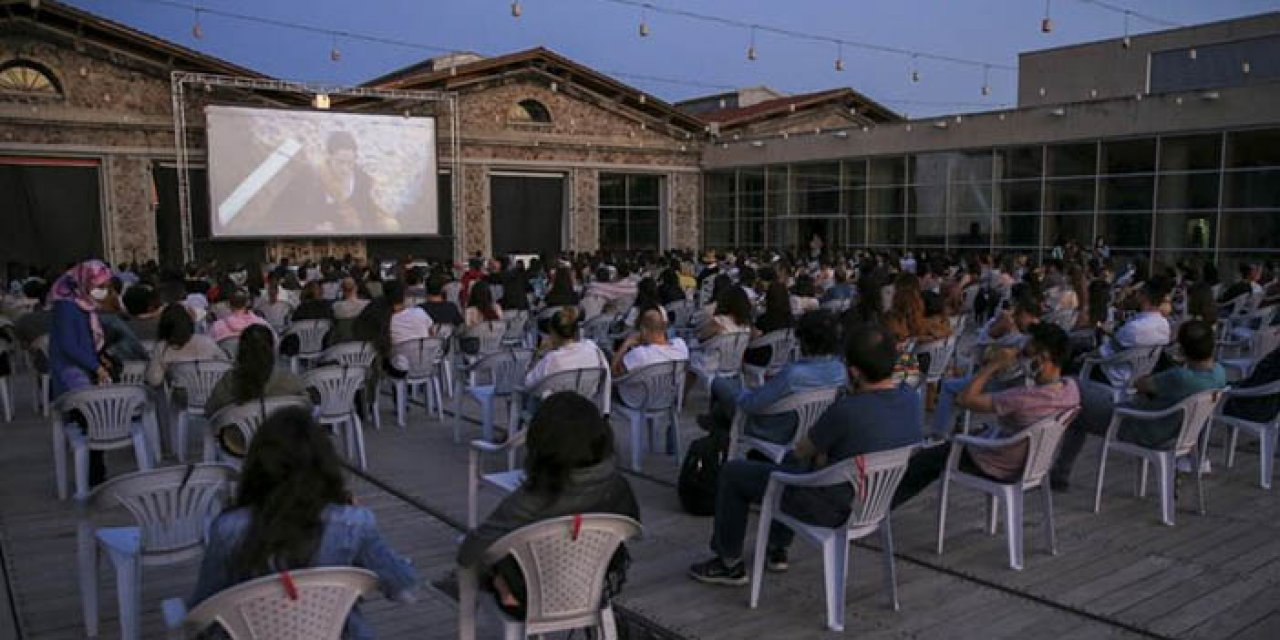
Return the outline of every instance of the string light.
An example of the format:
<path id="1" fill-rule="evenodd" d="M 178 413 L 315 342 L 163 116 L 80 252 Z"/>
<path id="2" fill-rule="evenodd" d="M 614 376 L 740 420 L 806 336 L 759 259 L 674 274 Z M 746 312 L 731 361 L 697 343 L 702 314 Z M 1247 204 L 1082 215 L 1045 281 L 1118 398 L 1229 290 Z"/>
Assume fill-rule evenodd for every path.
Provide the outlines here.
<path id="1" fill-rule="evenodd" d="M 342 59 L 342 54 L 338 46 L 337 38 L 336 34 L 333 38 L 333 40 L 329 57 L 332 62 L 338 62 Z"/>
<path id="2" fill-rule="evenodd" d="M 510 6 L 510 12 L 513 18 L 517 18 L 521 17 L 522 13 L 522 7 L 519 0 L 513 0 Z"/>
<path id="3" fill-rule="evenodd" d="M 983 83 L 981 89 L 981 96 L 990 96 L 991 90 L 989 83 L 989 67 L 984 66 L 983 73 Z"/>
<path id="4" fill-rule="evenodd" d="M 920 73 L 919 73 L 917 56 L 913 55 L 912 60 L 910 78 L 912 83 L 918 83 L 920 80 Z"/>
<path id="5" fill-rule="evenodd" d="M 1198 56 L 1196 48 L 1193 47 L 1189 49 L 1188 54 L 1189 59 L 1193 61 L 1197 59 Z"/>
<path id="6" fill-rule="evenodd" d="M 834 67 L 837 72 L 843 72 L 845 67 L 843 57 L 843 44 L 837 41 L 837 56 L 834 63 Z"/>
<path id="7" fill-rule="evenodd" d="M 195 39 L 202 39 L 204 35 L 204 32 L 200 21 L 201 9 L 197 7 L 194 10 L 194 22 L 192 28 L 192 34 Z"/>
<path id="8" fill-rule="evenodd" d="M 646 5 L 641 8 L 641 18 L 638 29 L 639 36 L 643 38 L 650 36 L 650 30 L 647 21 L 647 13 L 649 5 Z"/>
<path id="9" fill-rule="evenodd" d="M 747 53 L 747 59 L 754 62 L 757 58 L 757 52 L 755 44 L 755 39 L 756 27 L 752 26 L 750 30 L 750 41 Z"/>
<path id="10" fill-rule="evenodd" d="M 1249 61 L 1243 61 L 1242 64 L 1242 73 L 1246 75 L 1251 74 L 1251 65 Z"/>
<path id="11" fill-rule="evenodd" d="M 1131 47 L 1130 26 L 1130 20 L 1131 12 L 1127 10 L 1124 13 L 1124 33 L 1121 44 L 1124 49 L 1128 49 Z"/>
<path id="12" fill-rule="evenodd" d="M 1042 19 L 1040 28 L 1042 33 L 1049 34 L 1053 29 L 1053 23 L 1050 14 L 1051 4 L 1051 0 L 1045 0 L 1045 13 Z"/>

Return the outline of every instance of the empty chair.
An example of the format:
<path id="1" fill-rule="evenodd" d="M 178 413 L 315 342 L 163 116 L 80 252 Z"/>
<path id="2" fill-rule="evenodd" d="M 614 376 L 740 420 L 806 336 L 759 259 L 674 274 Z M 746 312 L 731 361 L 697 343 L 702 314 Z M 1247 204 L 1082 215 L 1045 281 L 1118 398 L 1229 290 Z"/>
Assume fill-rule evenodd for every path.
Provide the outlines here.
<path id="1" fill-rule="evenodd" d="M 69 391 L 62 395 L 55 404 L 56 413 L 52 420 L 53 449 L 57 490 L 60 499 L 67 498 L 66 473 L 66 453 L 69 445 L 74 454 L 76 496 L 87 495 L 89 488 L 89 452 L 133 448 L 138 467 L 145 471 L 153 466 L 151 447 L 147 441 L 143 412 L 147 402 L 146 389 L 133 385 L 104 385 Z M 73 414 L 82 417 L 86 427 L 83 431 L 72 419 Z"/>
<path id="2" fill-rule="evenodd" d="M 1092 355 L 1085 357 L 1079 376 L 1080 380 L 1090 380 L 1093 367 L 1104 367 L 1103 371 L 1113 388 L 1113 396 L 1116 401 L 1123 399 L 1134 381 L 1151 373 L 1158 362 L 1163 346 L 1135 347 L 1120 351 L 1108 357 L 1101 357 Z"/>
<path id="3" fill-rule="evenodd" d="M 308 410 L 312 409 L 310 400 L 299 396 L 280 396 L 257 399 L 246 403 L 230 405 L 221 409 L 208 419 L 208 427 L 205 432 L 203 458 L 205 462 L 215 462 L 219 456 L 217 444 L 221 443 L 224 449 L 237 458 L 242 457 L 247 451 L 257 428 L 271 415 L 277 411 L 286 407 L 300 407 Z"/>
<path id="4" fill-rule="evenodd" d="M 691 355 L 689 368 L 705 386 L 709 394 L 711 385 L 716 378 L 731 378 L 740 376 L 742 368 L 742 358 L 750 339 L 750 333 L 742 331 L 719 334 L 702 343 L 697 351 Z"/>
<path id="5" fill-rule="evenodd" d="M 749 415 L 739 409 L 735 410 L 731 430 L 728 454 L 730 459 L 744 458 L 747 452 L 753 450 L 763 454 L 776 463 L 780 463 L 787 453 L 795 447 L 797 443 L 805 437 L 810 429 L 833 402 L 839 393 L 840 388 L 832 387 L 796 393 L 790 395 L 757 413 Z M 746 432 L 746 425 L 749 418 L 755 416 L 790 414 L 796 414 L 796 427 L 790 443 L 775 443 L 750 436 Z"/>
<path id="6" fill-rule="evenodd" d="M 507 330 L 507 323 L 502 320 L 489 320 L 464 329 L 459 335 L 460 344 L 471 344 L 474 348 L 464 349 L 465 356 L 471 358 L 496 352 L 500 350 Z"/>
<path id="7" fill-rule="evenodd" d="M 515 391 L 523 381 L 525 373 L 533 356 L 532 349 L 508 349 L 500 352 L 485 355 L 472 363 L 460 365 L 458 374 L 463 387 L 454 397 L 454 442 L 461 442 L 461 432 L 463 423 L 462 402 L 465 397 L 470 397 L 480 404 L 482 436 L 487 442 L 493 440 L 494 410 L 496 400 L 504 400 L 508 405 L 509 414 L 517 410 L 511 405 L 515 397 Z"/>
<path id="8" fill-rule="evenodd" d="M 235 479 L 235 470 L 224 465 L 201 465 L 177 466 L 130 473 L 110 480 L 83 497 L 77 530 L 79 579 L 87 636 L 97 637 L 99 629 L 98 579 L 99 553 L 106 555 L 115 570 L 122 639 L 140 638 L 142 568 L 184 563 L 202 556 L 205 530 L 224 504 L 229 483 Z M 98 515 L 119 507 L 127 510 L 133 519 L 133 526 L 99 527 L 95 521 Z"/>
<path id="9" fill-rule="evenodd" d="M 319 357 L 324 347 L 324 340 L 332 325 L 329 320 L 317 319 L 315 320 L 300 320 L 291 324 L 280 340 L 289 336 L 297 336 L 299 341 L 298 353 L 290 357 L 290 368 L 296 374 L 299 370 L 300 364 L 305 364 L 315 360 Z"/>
<path id="10" fill-rule="evenodd" d="M 303 377 L 303 382 L 308 389 L 313 389 L 318 393 L 317 422 L 340 436 L 347 459 L 359 465 L 360 469 L 367 469 L 367 458 L 361 422 L 356 407 L 356 394 L 364 386 L 368 370 L 365 366 L 340 364 L 323 366 L 307 371 Z"/>
<path id="11" fill-rule="evenodd" d="M 775 471 L 771 474 L 761 506 L 752 568 L 750 606 L 756 609 L 760 594 L 770 525 L 775 521 L 791 529 L 802 538 L 822 548 L 824 575 L 828 629 L 843 632 L 846 588 L 850 542 L 879 532 L 891 607 L 896 611 L 899 607 L 897 595 L 890 513 L 892 498 L 905 472 L 913 447 L 902 448 L 856 456 L 808 474 L 794 474 Z M 808 524 L 789 515 L 780 508 L 785 487 L 813 487 L 836 486 L 850 483 L 854 488 L 852 511 L 846 523 L 839 527 L 831 528 Z"/>
<path id="12" fill-rule="evenodd" d="M 1156 411 L 1143 411 L 1126 407 L 1116 407 L 1104 437 L 1098 468 L 1094 512 L 1099 512 L 1100 508 L 1108 454 L 1114 452 L 1138 458 L 1141 462 L 1137 483 L 1137 496 L 1145 496 L 1148 464 L 1155 463 L 1160 487 L 1161 522 L 1172 527 L 1174 523 L 1174 485 L 1177 457 L 1193 456 L 1200 514 L 1205 512 L 1202 463 L 1207 443 L 1201 436 L 1223 394 L 1222 390 L 1207 390 L 1192 395 L 1172 407 Z M 1117 439 L 1119 426 L 1126 421 L 1149 421 L 1175 415 L 1181 415 L 1180 429 L 1171 449 L 1155 449 Z"/>
<path id="13" fill-rule="evenodd" d="M 988 494 L 988 534 L 994 534 L 999 514 L 998 503 L 1002 501 L 1005 511 L 1009 564 L 1012 569 L 1023 570 L 1023 511 L 1024 493 L 1039 488 L 1044 500 L 1047 542 L 1051 554 L 1057 554 L 1052 495 L 1045 478 L 1056 457 L 1063 433 L 1079 411 L 1078 407 L 1043 419 L 1009 437 L 995 439 L 964 435 L 954 436 L 940 485 L 937 538 L 937 554 L 943 553 L 949 494 L 951 483 Z M 977 474 L 966 472 L 960 465 L 961 455 L 966 448 L 981 449 L 1005 449 L 1020 443 L 1026 443 L 1027 454 L 1021 474 L 1012 482 L 999 482 Z"/>
<path id="14" fill-rule="evenodd" d="M 939 384 L 945 377 L 954 355 L 958 341 L 958 334 L 953 334 L 947 338 L 914 344 L 913 353 L 922 361 L 927 354 L 928 360 L 927 368 L 924 372 L 924 385 L 930 385 Z"/>
<path id="15" fill-rule="evenodd" d="M 615 411 L 628 420 L 630 428 L 630 456 L 632 469 L 640 472 L 644 438 L 642 434 L 647 432 L 650 450 L 654 449 L 653 429 L 664 423 L 670 424 L 668 434 L 664 441 L 673 452 L 678 466 L 681 461 L 681 441 L 679 433 L 679 421 L 680 403 L 688 363 L 684 359 L 651 364 L 632 371 L 614 380 L 617 396 L 612 406 Z"/>
<path id="16" fill-rule="evenodd" d="M 503 313 L 506 326 L 502 342 L 503 346 L 527 346 L 528 335 L 529 313 L 527 310 L 510 310 Z"/>
<path id="17" fill-rule="evenodd" d="M 194 361 L 175 363 L 168 368 L 167 375 L 171 391 L 183 390 L 185 397 L 185 402 L 173 423 L 173 430 L 171 441 L 174 452 L 179 462 L 185 462 L 191 418 L 205 418 L 205 404 L 218 382 L 233 367 L 230 363 L 219 361 Z M 171 400 L 171 406 L 178 406 Z"/>
<path id="18" fill-rule="evenodd" d="M 440 375 L 440 363 L 444 350 L 444 338 L 421 338 L 392 345 L 391 356 L 393 366 L 404 367 L 405 375 L 401 378 L 385 377 L 384 381 L 392 386 L 393 390 L 398 425 L 404 429 L 408 402 L 416 390 L 420 390 L 424 399 L 424 406 L 429 414 L 434 405 L 439 419 L 443 421 L 443 396 Z"/>
<path id="19" fill-rule="evenodd" d="M 583 514 L 545 520 L 522 528 L 499 539 L 484 553 L 483 564 L 491 565 L 508 556 L 513 557 L 524 575 L 527 595 L 525 621 L 515 620 L 497 611 L 504 628 L 504 637 L 509 640 L 583 628 L 599 629 L 599 637 L 616 638 L 616 630 L 612 608 L 604 596 L 605 578 L 611 560 L 620 544 L 641 534 L 641 525 L 631 518 L 610 514 Z M 478 585 L 475 569 L 464 567 L 459 569 L 459 639 L 474 640 Z"/>
<path id="20" fill-rule="evenodd" d="M 283 639 L 338 640 L 342 638 L 347 617 L 361 598 L 376 593 L 379 578 L 372 571 L 354 567 L 321 567 L 288 572 L 296 593 L 290 594 L 281 575 L 273 574 L 233 586 L 210 597 L 188 612 L 180 599 L 165 600 L 164 607 L 166 626 L 172 631 L 181 629 L 192 638 L 213 625 L 221 627 L 232 640 L 270 640 Z"/>
<path id="21" fill-rule="evenodd" d="M 1239 380 L 1249 377 L 1258 363 L 1270 353 L 1280 347 L 1280 325 L 1271 325 L 1260 328 L 1240 343 L 1243 348 L 1242 353 L 1234 357 L 1222 358 L 1218 361 L 1226 370 L 1229 381 Z"/>
<path id="22" fill-rule="evenodd" d="M 755 386 L 763 385 L 766 378 L 775 375 L 782 370 L 791 359 L 796 345 L 795 332 L 794 328 L 785 328 L 768 332 L 748 342 L 746 349 L 769 348 L 769 359 L 766 365 L 760 366 L 743 363 L 742 369 L 746 377 L 745 381 Z"/>
<path id="23" fill-rule="evenodd" d="M 1224 410 L 1231 399 L 1256 399 L 1280 397 L 1280 380 L 1255 387 L 1231 388 L 1224 390 L 1222 399 L 1214 413 L 1212 426 L 1221 425 L 1230 430 L 1226 456 L 1226 464 L 1228 468 L 1234 466 L 1236 448 L 1239 432 L 1243 431 L 1259 439 L 1259 483 L 1262 488 L 1270 490 L 1275 455 L 1277 450 L 1277 436 L 1280 431 L 1280 410 L 1276 411 L 1267 421 L 1256 421 L 1224 414 Z"/>

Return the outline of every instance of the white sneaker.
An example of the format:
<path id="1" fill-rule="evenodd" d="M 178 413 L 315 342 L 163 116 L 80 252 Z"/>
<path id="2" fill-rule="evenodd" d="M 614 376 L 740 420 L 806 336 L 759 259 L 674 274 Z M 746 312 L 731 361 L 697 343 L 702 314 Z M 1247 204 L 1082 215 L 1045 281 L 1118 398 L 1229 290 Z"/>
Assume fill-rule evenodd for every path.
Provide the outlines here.
<path id="1" fill-rule="evenodd" d="M 1179 457 L 1176 463 L 1176 468 L 1179 473 L 1193 473 L 1192 460 L 1190 456 Z M 1200 474 L 1210 474 L 1212 470 L 1211 461 L 1207 458 L 1201 460 L 1200 469 Z"/>

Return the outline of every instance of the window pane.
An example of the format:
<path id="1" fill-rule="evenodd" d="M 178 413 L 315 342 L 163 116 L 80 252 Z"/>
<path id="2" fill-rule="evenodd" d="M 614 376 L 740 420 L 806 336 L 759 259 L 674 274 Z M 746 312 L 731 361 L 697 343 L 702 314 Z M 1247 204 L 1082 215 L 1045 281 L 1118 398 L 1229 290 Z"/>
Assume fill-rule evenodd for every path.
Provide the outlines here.
<path id="1" fill-rule="evenodd" d="M 1102 170 L 1104 174 L 1119 174 L 1149 172 L 1153 171 L 1155 166 L 1155 158 L 1156 142 L 1154 138 L 1146 138 L 1130 140 L 1108 141 L 1102 144 Z"/>
<path id="2" fill-rule="evenodd" d="M 870 238 L 867 243 L 875 245 L 899 245 L 903 244 L 904 218 L 900 217 L 874 217 L 869 219 Z"/>
<path id="3" fill-rule="evenodd" d="M 763 169 L 744 169 L 739 171 L 738 179 L 739 181 L 739 189 L 741 193 L 764 193 L 765 189 L 765 173 Z"/>
<path id="4" fill-rule="evenodd" d="M 1160 170 L 1165 171 L 1202 170 L 1215 170 L 1219 168 L 1221 145 L 1221 137 L 1216 134 L 1204 135 L 1168 137 L 1161 138 L 1160 149 Z"/>
<path id="5" fill-rule="evenodd" d="M 735 173 L 731 171 L 724 172 L 710 172 L 706 174 L 706 187 L 708 195 L 719 196 L 730 195 L 734 193 L 735 189 Z"/>
<path id="6" fill-rule="evenodd" d="M 1224 213 L 1221 227 L 1222 233 L 1221 248 L 1275 249 L 1280 247 L 1280 211 L 1266 211 L 1268 212 Z"/>
<path id="7" fill-rule="evenodd" d="M 629 250 L 655 250 L 659 248 L 659 226 L 656 211 L 650 210 L 633 211 L 629 223 Z"/>
<path id="8" fill-rule="evenodd" d="M 838 213 L 839 203 L 839 163 L 818 163 L 793 166 L 791 173 L 792 191 L 792 215 L 834 215 Z"/>
<path id="9" fill-rule="evenodd" d="M 1046 183 L 1046 211 L 1059 212 L 1093 212 L 1095 202 L 1095 178 L 1086 178 L 1066 180 L 1051 180 Z"/>
<path id="10" fill-rule="evenodd" d="M 763 245 L 765 241 L 765 221 L 759 219 L 741 220 L 739 226 L 739 236 L 738 240 L 741 245 L 759 246 Z"/>
<path id="11" fill-rule="evenodd" d="M 1104 235 L 1112 247 L 1142 248 L 1150 246 L 1152 227 L 1152 214 L 1148 213 L 1128 212 L 1130 213 L 1116 213 L 1100 215 L 1098 220 L 1099 234 Z"/>
<path id="12" fill-rule="evenodd" d="M 904 209 L 904 187 L 879 187 L 869 189 L 869 214 L 874 215 L 882 215 L 901 214 Z"/>
<path id="13" fill-rule="evenodd" d="M 599 204 L 602 206 L 624 206 L 626 203 L 626 176 L 622 174 L 607 174 L 603 173 L 599 175 Z"/>
<path id="14" fill-rule="evenodd" d="M 1216 238 L 1216 222 L 1217 214 L 1213 212 L 1187 212 L 1183 213 L 1162 213 L 1156 217 L 1156 248 L 1189 249 L 1209 250 L 1215 246 Z"/>
<path id="15" fill-rule="evenodd" d="M 933 185 L 931 186 L 913 186 L 908 188 L 908 205 L 907 210 L 909 214 L 919 217 L 945 217 L 947 188 L 945 185 Z"/>
<path id="16" fill-rule="evenodd" d="M 1044 219 L 1044 235 L 1047 244 L 1055 244 L 1060 237 L 1065 242 L 1073 240 L 1083 247 L 1092 247 L 1093 231 L 1093 216 L 1089 214 L 1045 214 Z"/>
<path id="17" fill-rule="evenodd" d="M 922 154 L 909 156 L 908 160 L 910 164 L 910 181 L 915 184 L 943 184 L 947 182 L 949 166 L 953 153 L 936 153 Z"/>
<path id="18" fill-rule="evenodd" d="M 994 234 L 994 244 L 1000 246 L 1039 246 L 1040 216 L 1036 215 L 1001 215 L 996 217 Z"/>
<path id="19" fill-rule="evenodd" d="M 947 220 L 944 216 L 922 218 L 908 217 L 906 224 L 906 238 L 907 244 L 912 246 L 935 245 L 941 246 L 946 242 L 947 232 Z"/>
<path id="20" fill-rule="evenodd" d="M 783 166 L 769 167 L 767 175 L 767 195 L 766 214 L 771 217 L 786 215 L 788 207 L 788 191 L 787 187 L 788 173 L 787 167 Z"/>
<path id="21" fill-rule="evenodd" d="M 735 244 L 733 236 L 733 222 L 729 221 L 707 221 L 704 226 L 704 235 L 703 244 L 709 248 L 720 248 L 729 247 Z"/>
<path id="22" fill-rule="evenodd" d="M 991 244 L 990 239 L 991 215 L 956 215 L 951 218 L 949 230 L 950 234 L 949 240 L 950 246 L 962 246 L 966 247 L 987 246 Z"/>
<path id="23" fill-rule="evenodd" d="M 950 174 L 952 182 L 986 182 L 992 179 L 992 150 L 980 150 L 978 151 L 964 151 L 953 154 Z"/>
<path id="24" fill-rule="evenodd" d="M 997 170 L 997 178 L 1004 179 L 1039 178 L 1042 173 L 1042 148 L 1038 146 L 1018 147 L 998 150 L 996 154 Z M 1092 173 L 1093 169 L 1091 166 L 1088 172 Z"/>
<path id="25" fill-rule="evenodd" d="M 741 193 L 738 201 L 739 213 L 744 217 L 764 217 L 766 200 L 764 192 Z"/>
<path id="26" fill-rule="evenodd" d="M 661 177 L 654 175 L 628 175 L 630 192 L 629 197 L 631 206 L 641 206 L 656 207 L 660 206 L 661 194 Z"/>
<path id="27" fill-rule="evenodd" d="M 1000 195 L 999 210 L 1008 212 L 1035 213 L 1041 211 L 1041 185 L 1039 180 L 1027 180 L 1023 181 L 999 183 Z"/>
<path id="28" fill-rule="evenodd" d="M 1262 167 L 1273 167 L 1280 166 L 1280 129 L 1232 132 L 1227 133 L 1227 158 L 1226 167 L 1231 168 Z"/>
<path id="29" fill-rule="evenodd" d="M 846 246 L 849 248 L 855 248 L 867 245 L 866 226 L 866 218 L 859 217 L 849 220 L 847 225 L 848 233 L 848 242 Z M 832 247 L 838 249 L 842 249 L 847 247 Z"/>
<path id="30" fill-rule="evenodd" d="M 866 172 L 868 163 L 864 160 L 858 160 L 856 161 L 846 161 L 842 162 L 842 166 L 844 185 L 849 188 L 862 187 L 866 186 L 867 180 Z"/>
<path id="31" fill-rule="evenodd" d="M 1230 172 L 1225 175 L 1225 198 L 1224 207 L 1231 209 L 1254 208 L 1280 208 L 1280 170 L 1267 170 L 1263 171 L 1246 171 Z"/>
<path id="32" fill-rule="evenodd" d="M 1218 205 L 1218 196 L 1220 173 L 1215 171 L 1206 173 L 1178 174 L 1160 174 L 1159 179 L 1158 207 L 1163 210 L 1176 209 L 1216 209 Z"/>
<path id="33" fill-rule="evenodd" d="M 990 213 L 993 207 L 992 194 L 992 185 L 988 182 L 979 182 L 975 183 L 952 183 L 951 188 L 951 199 L 950 208 L 952 212 L 963 214 Z M 1036 188 L 1038 193 L 1039 185 L 1036 180 Z M 1038 194 L 1036 199 L 1038 211 Z"/>
<path id="34" fill-rule="evenodd" d="M 599 227 L 601 247 L 605 249 L 626 249 L 626 225 L 623 217 L 614 215 L 607 215 L 602 209 Z"/>
<path id="35" fill-rule="evenodd" d="M 715 197 L 709 196 L 706 200 L 706 217 L 709 219 L 732 219 L 734 213 L 733 206 L 734 204 L 732 196 L 724 197 Z"/>
<path id="36" fill-rule="evenodd" d="M 1154 177 L 1122 177 L 1120 178 L 1103 178 L 1101 188 L 1101 201 L 1098 207 L 1100 211 L 1148 211 L 1152 209 L 1153 199 Z"/>
<path id="37" fill-rule="evenodd" d="M 871 159 L 870 164 L 870 180 L 872 185 L 899 185 L 905 183 L 905 158 L 901 157 Z"/>
<path id="38" fill-rule="evenodd" d="M 867 193 L 866 189 L 859 188 L 845 190 L 843 202 L 843 214 L 850 216 L 861 216 L 867 214 L 867 207 L 866 203 Z"/>
<path id="39" fill-rule="evenodd" d="M 1048 147 L 1048 159 L 1049 163 L 1048 176 L 1077 176 L 1092 175 L 1096 173 L 1096 145 L 1092 143 L 1057 145 Z"/>

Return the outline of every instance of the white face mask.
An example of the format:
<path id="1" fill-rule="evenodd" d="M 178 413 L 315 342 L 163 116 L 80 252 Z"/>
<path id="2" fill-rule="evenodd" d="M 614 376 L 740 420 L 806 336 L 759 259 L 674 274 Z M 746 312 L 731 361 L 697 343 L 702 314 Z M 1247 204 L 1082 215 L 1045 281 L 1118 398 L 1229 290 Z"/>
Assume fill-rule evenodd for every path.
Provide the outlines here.
<path id="1" fill-rule="evenodd" d="M 100 288 L 95 288 L 90 291 L 90 296 L 96 301 L 101 301 L 107 298 L 109 294 L 110 290 L 104 287 L 98 287 Z"/>

